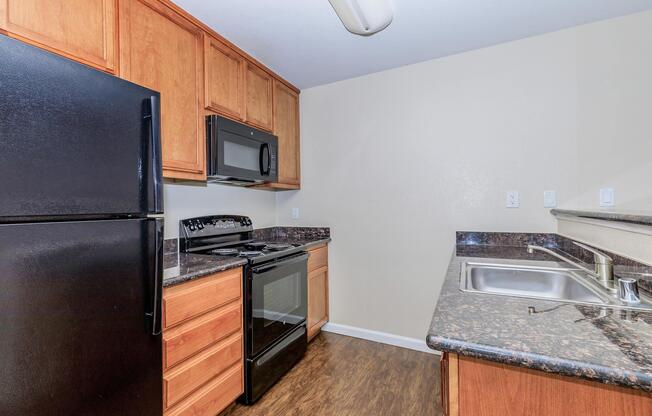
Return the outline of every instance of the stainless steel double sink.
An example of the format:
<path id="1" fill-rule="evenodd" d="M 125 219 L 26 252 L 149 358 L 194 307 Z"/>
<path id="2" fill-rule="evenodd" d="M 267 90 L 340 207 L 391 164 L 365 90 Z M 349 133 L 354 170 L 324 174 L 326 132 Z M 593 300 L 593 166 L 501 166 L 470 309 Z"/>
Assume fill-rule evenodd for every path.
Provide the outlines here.
<path id="1" fill-rule="evenodd" d="M 615 295 L 604 289 L 592 281 L 592 277 L 580 269 L 556 267 L 535 266 L 522 264 L 499 264 L 464 262 L 461 267 L 460 286 L 461 291 L 515 297 L 537 299 L 611 307 L 645 310 L 652 310 L 652 302 L 648 299 L 643 299 L 637 304 L 630 304 L 622 301 Z"/>

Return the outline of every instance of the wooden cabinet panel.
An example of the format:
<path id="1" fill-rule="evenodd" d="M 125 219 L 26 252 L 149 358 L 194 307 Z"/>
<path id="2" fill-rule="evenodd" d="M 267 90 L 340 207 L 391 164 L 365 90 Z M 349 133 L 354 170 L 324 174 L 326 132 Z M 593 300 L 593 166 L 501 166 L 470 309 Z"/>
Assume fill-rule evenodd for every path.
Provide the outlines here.
<path id="1" fill-rule="evenodd" d="M 308 316 L 307 320 L 308 334 L 309 339 L 313 338 L 319 331 L 324 324 L 328 321 L 328 271 L 326 267 L 322 268 L 309 273 L 308 278 Z"/>
<path id="2" fill-rule="evenodd" d="M 242 282 L 242 270 L 238 268 L 172 287 L 164 289 L 163 311 L 164 327 L 168 328 L 240 298 Z"/>
<path id="3" fill-rule="evenodd" d="M 165 331 L 163 335 L 163 348 L 165 368 L 169 368 L 193 355 L 214 343 L 236 332 L 241 331 L 242 325 L 242 306 L 239 300 L 228 306 L 216 310 L 186 323 Z"/>
<path id="4" fill-rule="evenodd" d="M 243 341 L 242 318 L 242 267 L 211 275 L 164 289 L 163 297 L 164 307 L 163 356 L 163 403 L 166 410 L 164 415 L 216 415 L 243 393 Z"/>
<path id="5" fill-rule="evenodd" d="M 324 246 L 312 249 L 309 251 L 308 268 L 308 272 L 311 272 L 317 269 L 328 266 L 328 248 L 325 244 Z"/>
<path id="6" fill-rule="evenodd" d="M 300 145 L 299 122 L 299 95 L 284 84 L 274 79 L 274 132 L 278 137 L 279 146 L 278 155 L 278 182 L 283 184 L 292 185 L 297 185 L 297 189 L 300 182 Z"/>
<path id="7" fill-rule="evenodd" d="M 598 382 L 594 382 L 481 360 L 449 354 L 454 357 L 457 368 L 453 368 L 453 360 L 449 361 L 448 377 L 450 386 L 457 385 L 459 396 L 450 388 L 449 393 L 450 415 L 456 415 L 455 408 L 459 409 L 459 415 L 487 416 L 534 415 L 587 415 L 598 416 L 619 415 L 640 416 L 652 414 L 652 394 L 632 389 L 606 385 Z"/>
<path id="8" fill-rule="evenodd" d="M 206 108 L 226 116 L 240 120 L 244 119 L 244 71 L 245 61 L 241 56 L 223 43 L 209 36 L 205 36 L 205 57 L 205 98 Z"/>
<path id="9" fill-rule="evenodd" d="M 161 96 L 161 128 L 164 176 L 171 178 L 196 179 L 200 180 L 205 179 L 205 145 L 203 77 L 203 31 L 189 21 L 164 4 L 155 0 L 120 0 L 120 39 L 121 43 L 120 66 L 120 75 L 128 80 L 160 92 Z"/>
<path id="10" fill-rule="evenodd" d="M 11 36 L 102 70 L 115 73 L 117 68 L 118 52 L 117 43 L 117 0 L 0 0 L 0 29 L 4 29 Z"/>
<path id="11" fill-rule="evenodd" d="M 458 355 L 444 352 L 441 357 L 440 363 L 441 401 L 443 410 L 445 416 L 459 416 L 459 405 L 458 401 L 459 397 L 458 384 Z"/>
<path id="12" fill-rule="evenodd" d="M 243 391 L 243 364 L 239 363 L 226 372 L 208 383 L 176 407 L 165 413 L 166 416 L 215 416 L 233 402 L 234 398 L 238 397 Z"/>
<path id="13" fill-rule="evenodd" d="M 174 405 L 189 394 L 208 381 L 235 364 L 242 361 L 243 351 L 242 334 L 237 333 L 194 357 L 184 362 L 171 371 L 164 374 L 164 401 L 166 408 Z"/>
<path id="14" fill-rule="evenodd" d="M 245 98 L 246 122 L 252 125 L 265 130 L 272 131 L 273 127 L 273 80 L 272 76 L 254 64 L 247 62 L 245 73 L 245 85 L 246 93 Z"/>

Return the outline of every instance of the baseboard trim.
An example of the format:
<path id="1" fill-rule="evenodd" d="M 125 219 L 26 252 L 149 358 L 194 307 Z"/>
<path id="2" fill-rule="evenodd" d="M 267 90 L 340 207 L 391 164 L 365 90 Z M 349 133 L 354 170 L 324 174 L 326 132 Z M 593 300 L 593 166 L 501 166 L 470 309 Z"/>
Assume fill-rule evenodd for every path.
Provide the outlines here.
<path id="1" fill-rule="evenodd" d="M 425 340 L 421 340 L 382 332 L 329 322 L 322 327 L 322 331 L 358 338 L 408 349 L 438 355 L 441 353 L 431 349 L 426 344 Z"/>

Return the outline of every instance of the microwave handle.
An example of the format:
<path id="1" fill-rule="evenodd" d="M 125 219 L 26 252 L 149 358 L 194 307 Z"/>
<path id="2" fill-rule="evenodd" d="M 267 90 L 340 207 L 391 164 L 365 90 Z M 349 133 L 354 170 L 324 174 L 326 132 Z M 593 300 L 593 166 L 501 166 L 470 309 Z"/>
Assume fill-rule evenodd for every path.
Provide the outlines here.
<path id="1" fill-rule="evenodd" d="M 266 144 L 267 158 L 267 166 L 266 175 L 268 176 L 270 175 L 272 163 L 271 152 L 270 148 L 268 144 Z"/>
<path id="2" fill-rule="evenodd" d="M 260 148 L 259 161 L 260 167 L 260 171 L 261 175 L 266 176 L 270 175 L 271 167 L 271 154 L 270 149 L 268 143 L 263 143 Z M 264 162 L 263 164 L 265 153 L 267 157 L 267 165 L 268 166 L 264 167 Z"/>

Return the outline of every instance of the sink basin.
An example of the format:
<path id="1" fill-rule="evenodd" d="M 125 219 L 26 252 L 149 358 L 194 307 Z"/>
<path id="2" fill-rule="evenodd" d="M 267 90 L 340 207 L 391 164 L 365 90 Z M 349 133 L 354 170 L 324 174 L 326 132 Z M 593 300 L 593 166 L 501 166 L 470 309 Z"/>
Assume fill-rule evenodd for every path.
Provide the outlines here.
<path id="1" fill-rule="evenodd" d="M 569 269 L 509 265 L 489 264 L 467 262 L 463 264 L 460 285 L 461 290 L 470 292 L 487 293 L 499 295 L 582 303 L 605 304 L 610 303 L 608 298 L 582 281 L 575 270 Z"/>

